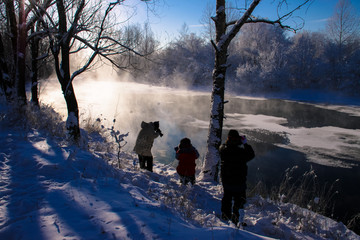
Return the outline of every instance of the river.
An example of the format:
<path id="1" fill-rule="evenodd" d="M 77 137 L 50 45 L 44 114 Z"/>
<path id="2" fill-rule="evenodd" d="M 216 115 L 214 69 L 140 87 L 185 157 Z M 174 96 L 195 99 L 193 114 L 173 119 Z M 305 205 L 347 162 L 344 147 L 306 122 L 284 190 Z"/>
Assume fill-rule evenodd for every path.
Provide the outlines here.
<path id="1" fill-rule="evenodd" d="M 336 206 L 333 210 L 334 218 L 345 221 L 352 215 L 360 212 L 360 189 L 357 185 L 360 181 L 360 107 L 324 104 L 319 104 L 277 99 L 240 97 L 227 94 L 225 109 L 223 140 L 225 140 L 228 130 L 232 128 L 239 130 L 241 134 L 246 135 L 256 154 L 256 158 L 249 163 L 249 174 L 248 179 L 249 185 L 254 185 L 260 181 L 264 182 L 269 188 L 278 185 L 283 178 L 286 169 L 297 167 L 293 178 L 301 177 L 305 172 L 314 171 L 317 176 L 317 184 L 328 186 L 334 184 L 333 192 L 338 191 L 334 198 Z M 110 126 L 116 118 L 116 129 L 123 133 L 129 133 L 124 151 L 131 151 L 142 121 L 160 121 L 160 127 L 164 136 L 155 140 L 153 151 L 155 161 L 176 166 L 173 149 L 183 137 L 188 137 L 199 151 L 201 162 L 205 154 L 209 120 L 210 96 L 209 92 L 178 90 L 133 83 L 106 81 L 83 81 L 74 84 L 82 119 L 87 119 L 90 115 L 93 119 L 100 118 L 104 125 Z M 56 110 L 65 116 L 66 110 L 59 84 L 55 82 L 44 86 L 41 90 L 41 102 L 53 105 Z"/>

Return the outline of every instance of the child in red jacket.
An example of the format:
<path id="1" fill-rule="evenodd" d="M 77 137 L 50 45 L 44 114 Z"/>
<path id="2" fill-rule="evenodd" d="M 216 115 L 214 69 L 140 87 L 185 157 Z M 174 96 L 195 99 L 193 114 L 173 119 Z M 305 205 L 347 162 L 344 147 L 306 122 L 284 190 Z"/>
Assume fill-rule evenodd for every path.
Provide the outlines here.
<path id="1" fill-rule="evenodd" d="M 195 182 L 195 168 L 196 166 L 195 161 L 198 157 L 199 159 L 199 154 L 196 148 L 192 146 L 191 141 L 189 138 L 183 138 L 180 142 L 179 147 L 175 147 L 176 155 L 176 159 L 180 161 L 176 169 L 180 177 L 180 182 L 186 186 L 189 181 L 193 186 Z"/>

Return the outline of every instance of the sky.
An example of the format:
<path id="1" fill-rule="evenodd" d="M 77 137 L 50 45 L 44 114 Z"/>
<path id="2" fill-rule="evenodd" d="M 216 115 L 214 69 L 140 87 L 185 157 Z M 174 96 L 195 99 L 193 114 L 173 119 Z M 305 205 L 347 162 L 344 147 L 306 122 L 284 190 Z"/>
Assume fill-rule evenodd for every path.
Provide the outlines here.
<path id="1" fill-rule="evenodd" d="M 188 27 L 189 32 L 200 33 L 204 28 L 201 24 L 200 20 L 203 15 L 207 5 L 215 6 L 217 0 L 156 0 L 156 2 L 148 1 L 147 4 L 150 8 L 146 8 L 146 5 L 142 2 L 138 0 L 129 0 L 127 3 L 132 6 L 135 2 L 136 8 L 136 16 L 131 20 L 135 22 L 140 22 L 145 20 L 149 20 L 152 28 L 156 36 L 166 41 L 177 36 L 185 22 Z M 326 21 L 333 15 L 336 4 L 339 0 L 314 0 L 309 8 L 305 8 L 294 15 L 293 21 L 299 22 L 299 17 L 305 20 L 304 30 L 315 31 L 320 31 L 325 29 Z M 276 16 L 277 2 L 276 0 L 263 0 L 258 6 L 253 15 L 257 16 L 269 17 L 271 19 Z M 244 6 L 245 0 L 231 0 L 233 6 L 240 8 Z M 355 9 L 360 13 L 360 0 L 350 0 Z M 289 0 L 289 8 L 301 2 L 301 0 Z M 251 0 L 247 0 L 248 4 L 252 1 Z M 289 24 L 293 24 L 291 21 Z"/>

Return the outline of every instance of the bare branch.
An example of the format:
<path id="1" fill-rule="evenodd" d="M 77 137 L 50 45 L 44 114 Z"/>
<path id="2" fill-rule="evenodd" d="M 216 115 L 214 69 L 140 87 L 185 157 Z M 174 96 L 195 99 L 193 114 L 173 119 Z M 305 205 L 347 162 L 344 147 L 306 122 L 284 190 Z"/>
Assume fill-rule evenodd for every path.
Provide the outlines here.
<path id="1" fill-rule="evenodd" d="M 251 15 L 254 10 L 260 2 L 262 0 L 254 0 L 249 7 L 242 17 L 238 20 L 237 20 L 235 24 L 224 39 L 222 41 L 220 44 L 220 45 L 224 44 L 224 46 L 228 46 L 232 40 L 240 30 L 243 25 L 244 25 Z M 222 48 L 222 46 L 219 47 L 219 42 L 218 44 L 218 48 Z"/>
<path id="2" fill-rule="evenodd" d="M 43 16 L 48 14 L 46 10 L 54 4 L 53 0 L 47 0 L 40 5 L 38 3 L 39 0 L 33 1 L 35 0 L 29 0 L 30 4 L 29 8 L 32 12 L 33 10 L 34 16 L 28 21 L 27 26 L 28 31 L 35 23 L 35 22 L 40 20 Z M 52 20 L 50 17 L 49 19 L 52 21 Z"/>
<path id="3" fill-rule="evenodd" d="M 88 60 L 84 66 L 76 71 L 71 75 L 70 80 L 67 86 L 66 91 L 67 91 L 72 82 L 74 78 L 84 72 L 89 69 L 90 66 L 94 60 L 98 53 L 99 52 L 95 51 Z"/>
<path id="4" fill-rule="evenodd" d="M 219 52 L 219 50 L 216 44 L 212 39 L 211 42 L 211 43 L 214 48 L 216 52 Z"/>
<path id="5" fill-rule="evenodd" d="M 245 22 L 247 23 L 265 23 L 275 25 L 277 24 L 280 28 L 291 31 L 295 33 L 299 29 L 295 28 L 291 27 L 292 26 L 285 25 L 281 22 L 282 21 L 278 19 L 273 21 L 272 20 L 264 19 L 250 19 Z"/>
<path id="6" fill-rule="evenodd" d="M 48 20 L 49 20 L 52 25 L 52 27 L 55 27 L 56 25 L 53 20 L 52 18 L 46 10 L 50 7 L 56 3 L 51 1 L 53 0 L 49 0 L 50 3 L 52 3 L 48 5 L 50 6 L 44 5 L 45 6 L 39 5 L 32 0 L 29 0 L 34 6 L 33 10 L 35 15 L 37 16 L 37 18 L 36 20 L 41 22 L 45 28 L 45 29 L 49 29 L 47 26 L 47 24 L 43 17 L 44 16 L 46 16 Z M 31 26 L 27 26 L 28 30 L 30 27 Z"/>
<path id="7" fill-rule="evenodd" d="M 67 36 L 65 40 L 66 42 L 70 42 L 70 39 L 75 35 L 76 29 L 78 25 L 78 22 L 80 18 L 82 12 L 85 6 L 85 0 L 81 0 L 81 1 L 78 7 L 74 17 L 74 20 L 67 34 Z"/>
<path id="8" fill-rule="evenodd" d="M 124 48 L 130 52 L 131 52 L 139 56 L 143 57 L 144 55 L 127 46 L 126 46 L 120 42 L 119 41 L 107 36 L 103 36 L 105 37 L 101 37 L 101 39 L 106 39 L 111 41 L 115 43 L 121 47 Z"/>
<path id="9" fill-rule="evenodd" d="M 279 10 L 283 4 L 286 4 L 287 6 L 287 2 L 286 0 L 282 0 L 279 4 L 278 11 L 278 19 L 279 21 L 283 21 L 288 19 L 290 17 L 298 10 L 299 10 L 306 5 L 308 5 L 308 4 L 313 2 L 315 0 L 306 0 L 301 4 L 296 7 L 292 10 L 287 13 L 287 14 L 280 16 L 279 11 Z"/>

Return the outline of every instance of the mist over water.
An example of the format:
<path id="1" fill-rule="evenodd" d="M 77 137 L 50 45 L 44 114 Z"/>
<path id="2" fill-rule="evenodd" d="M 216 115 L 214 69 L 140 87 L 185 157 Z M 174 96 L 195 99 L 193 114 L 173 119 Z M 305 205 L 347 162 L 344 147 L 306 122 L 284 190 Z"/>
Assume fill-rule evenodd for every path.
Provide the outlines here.
<path id="1" fill-rule="evenodd" d="M 156 139 L 154 143 L 153 154 L 155 159 L 167 163 L 174 161 L 174 155 L 173 148 L 178 145 L 181 138 L 185 137 L 189 137 L 200 152 L 205 153 L 205 146 L 209 121 L 210 94 L 199 92 L 194 93 L 184 90 L 172 90 L 168 88 L 160 87 L 155 87 L 147 85 L 128 82 L 122 82 L 89 80 L 73 82 L 79 106 L 80 116 L 80 122 L 90 116 L 93 120 L 100 118 L 104 126 L 109 127 L 113 126 L 113 119 L 116 119 L 115 128 L 122 133 L 129 132 L 129 136 L 126 138 L 127 144 L 124 148 L 125 151 L 132 151 L 142 121 L 149 122 L 156 121 L 160 121 L 160 128 L 165 136 Z M 51 105 L 66 118 L 67 111 L 64 99 L 59 85 L 55 80 L 51 83 L 44 87 L 41 96 L 42 102 Z M 205 126 L 199 127 L 199 122 Z"/>
<path id="2" fill-rule="evenodd" d="M 225 140 L 228 130 L 232 128 L 238 129 L 241 134 L 246 135 L 256 154 L 256 158 L 249 163 L 249 183 L 255 183 L 260 180 L 273 184 L 277 184 L 282 180 L 282 176 L 286 169 L 297 165 L 301 174 L 313 167 L 318 175 L 322 183 L 331 182 L 340 179 L 341 188 L 340 195 L 342 200 L 336 211 L 337 216 L 349 215 L 360 211 L 360 207 L 354 204 L 360 200 L 360 189 L 354 190 L 352 183 L 360 182 L 360 116 L 352 113 L 359 112 L 360 107 L 332 106 L 322 106 L 298 102 L 272 99 L 256 99 L 227 96 L 229 102 L 225 106 L 223 141 Z M 90 117 L 94 120 L 100 118 L 104 126 L 111 127 L 116 118 L 115 128 L 122 133 L 130 133 L 125 140 L 129 143 L 124 147 L 124 151 L 132 151 L 140 126 L 141 122 L 160 121 L 160 128 L 165 136 L 155 139 L 153 150 L 154 163 L 159 162 L 176 165 L 173 148 L 178 145 L 181 138 L 188 137 L 199 151 L 200 155 L 199 165 L 205 155 L 209 122 L 210 104 L 210 92 L 179 90 L 162 87 L 156 87 L 137 83 L 108 80 L 103 81 L 89 80 L 84 78 L 74 81 L 74 88 L 78 101 L 81 121 Z M 40 99 L 43 103 L 50 104 L 66 118 L 66 106 L 59 84 L 55 79 L 42 88 Z"/>

